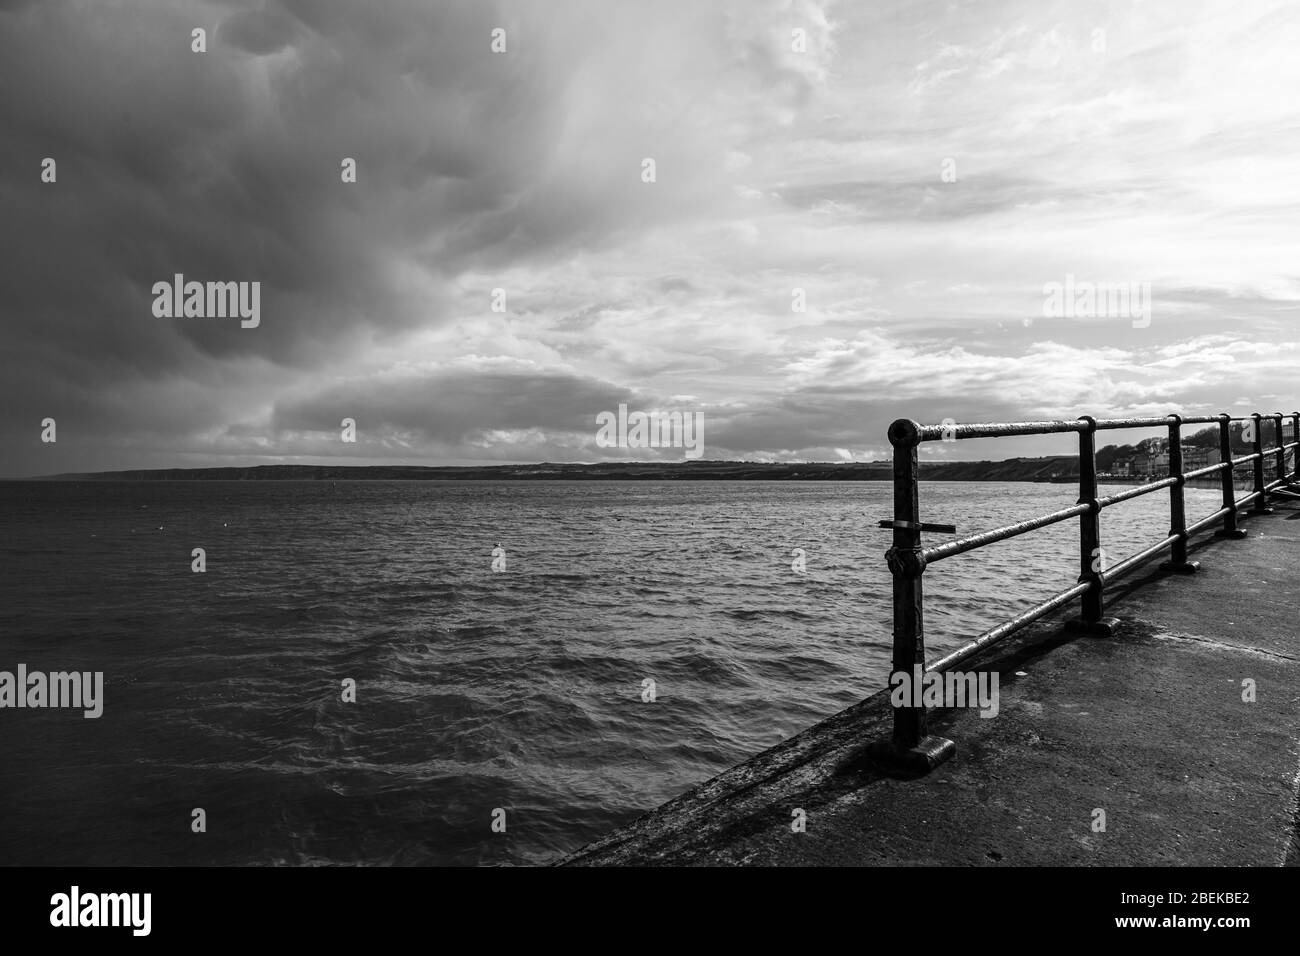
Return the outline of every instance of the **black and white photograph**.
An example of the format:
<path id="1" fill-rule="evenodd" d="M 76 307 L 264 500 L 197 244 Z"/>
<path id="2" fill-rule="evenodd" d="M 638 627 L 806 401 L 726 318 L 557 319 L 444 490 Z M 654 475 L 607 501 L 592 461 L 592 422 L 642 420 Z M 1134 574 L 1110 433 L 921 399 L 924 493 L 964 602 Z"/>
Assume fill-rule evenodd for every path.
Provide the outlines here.
<path id="1" fill-rule="evenodd" d="M 448 920 L 501 893 L 550 914 L 618 893 L 634 936 L 665 891 L 687 901 L 757 892 L 773 906 L 856 907 L 879 924 L 918 922 L 947 899 L 1023 902 L 1025 924 L 1057 939 L 1250 941 L 1251 931 L 1283 932 L 1300 850 L 1300 4 L 1263 0 L 0 0 L 0 926 L 57 944 L 216 943 L 202 919 L 269 921 L 248 940 L 340 942 L 326 922 L 282 923 L 302 905 L 367 922 L 387 893 L 386 927 L 415 929 L 431 892 Z M 479 930 L 529 920 L 502 908 L 474 917 Z"/>

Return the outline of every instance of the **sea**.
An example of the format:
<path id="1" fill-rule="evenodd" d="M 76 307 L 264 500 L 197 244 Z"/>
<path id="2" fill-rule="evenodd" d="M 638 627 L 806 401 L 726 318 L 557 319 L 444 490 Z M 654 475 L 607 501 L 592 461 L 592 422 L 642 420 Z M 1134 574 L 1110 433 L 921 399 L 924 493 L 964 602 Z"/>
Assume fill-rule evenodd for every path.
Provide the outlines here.
<path id="1" fill-rule="evenodd" d="M 885 563 L 893 491 L 889 482 L 576 481 L 0 481 L 0 670 L 103 672 L 103 713 L 96 719 L 70 709 L 0 708 L 0 865 L 530 865 L 550 862 L 886 686 L 891 642 L 890 578 Z M 934 564 L 925 574 L 927 646 L 931 658 L 1073 583 L 1078 576 L 1076 520 Z M 1078 489 L 1059 484 L 923 482 L 922 517 L 970 533 L 1071 505 Z M 1168 534 L 1168 493 L 1160 491 L 1102 512 L 1102 541 L 1109 564 Z M 1218 509 L 1218 491 L 1187 488 L 1189 521 Z"/>

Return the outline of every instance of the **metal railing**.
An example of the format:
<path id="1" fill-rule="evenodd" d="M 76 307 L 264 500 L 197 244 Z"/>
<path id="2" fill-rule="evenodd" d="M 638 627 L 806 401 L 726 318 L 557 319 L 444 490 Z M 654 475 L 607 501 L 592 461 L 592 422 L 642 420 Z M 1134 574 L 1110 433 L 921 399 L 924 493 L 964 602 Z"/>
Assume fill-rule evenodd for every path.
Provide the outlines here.
<path id="1" fill-rule="evenodd" d="M 1090 633 L 1111 634 L 1115 621 L 1104 616 L 1105 588 L 1167 550 L 1171 558 L 1161 567 L 1184 573 L 1196 571 L 1197 563 L 1187 561 L 1188 538 L 1221 522 L 1220 536 L 1239 537 L 1238 508 L 1253 504 L 1252 513 L 1266 513 L 1269 494 L 1300 480 L 1300 451 L 1294 456 L 1295 470 L 1286 475 L 1286 453 L 1300 448 L 1300 411 L 1284 417 L 1281 412 L 1270 415 L 1148 418 L 1098 420 L 1086 415 L 1075 421 L 923 425 L 907 419 L 895 420 L 888 432 L 893 449 L 894 519 L 880 524 L 893 529 L 893 545 L 885 556 L 893 577 L 893 654 L 890 687 L 901 671 L 914 680 L 926 672 L 945 672 L 1044 616 L 1080 597 L 1080 616 L 1067 625 Z M 922 547 L 921 531 L 954 531 L 953 527 L 920 522 L 918 449 L 921 442 L 1065 433 L 1078 433 L 1079 499 L 1074 506 L 930 547 Z M 947 558 L 1074 518 L 1079 517 L 1079 575 L 1077 583 L 977 636 L 967 644 L 929 663 L 925 657 L 922 577 L 927 567 Z M 1098 430 L 1168 427 L 1169 476 L 1105 497 L 1098 497 L 1095 439 Z M 1171 525 L 1168 537 L 1103 569 L 1099 513 L 1105 508 L 1168 488 Z M 926 709 L 918 693 L 910 703 L 894 707 L 893 737 L 872 745 L 877 756 L 924 773 L 953 753 L 954 742 L 926 734 Z M 1183 472 L 1182 426 L 1219 424 L 1219 463 Z M 1222 508 L 1187 525 L 1183 489 L 1187 479 L 1220 473 L 1222 483 Z M 1231 451 L 1231 423 L 1253 422 L 1253 452 L 1235 459 Z M 1253 464 L 1253 491 L 1236 499 L 1234 467 Z M 1266 417 L 1274 422 L 1276 446 L 1264 449 L 1261 423 Z M 1265 459 L 1275 454 L 1275 480 L 1265 483 Z M 1283 417 L 1291 418 L 1293 442 L 1284 442 Z"/>

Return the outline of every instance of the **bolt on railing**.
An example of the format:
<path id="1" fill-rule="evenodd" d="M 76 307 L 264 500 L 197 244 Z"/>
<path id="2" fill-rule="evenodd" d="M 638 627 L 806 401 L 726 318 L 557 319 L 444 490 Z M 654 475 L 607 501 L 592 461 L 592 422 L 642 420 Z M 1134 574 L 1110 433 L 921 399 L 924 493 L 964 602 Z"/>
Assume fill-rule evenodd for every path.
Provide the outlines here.
<path id="1" fill-rule="evenodd" d="M 1276 447 L 1264 449 L 1260 415 L 1148 418 L 1098 420 L 1086 415 L 1075 421 L 923 425 L 906 418 L 893 422 L 887 434 L 893 447 L 894 518 L 880 524 L 893 530 L 893 544 L 885 556 L 892 575 L 893 617 L 893 650 L 890 686 L 904 673 L 909 681 L 922 672 L 942 673 L 1079 597 L 1080 615 L 1066 624 L 1073 629 L 1104 636 L 1112 634 L 1117 621 L 1104 615 L 1105 588 L 1168 549 L 1171 558 L 1160 567 L 1180 573 L 1196 572 L 1198 564 L 1187 560 L 1187 539 L 1221 521 L 1217 536 L 1241 538 L 1237 510 L 1250 503 L 1253 514 L 1266 513 L 1269 494 L 1300 481 L 1300 412 L 1292 412 L 1293 442 L 1284 442 L 1281 413 L 1273 413 Z M 925 548 L 920 537 L 924 530 L 954 531 L 950 526 L 921 523 L 919 493 L 919 445 L 927 441 L 1078 432 L 1079 499 L 1069 508 Z M 1079 517 L 1079 577 L 1077 583 L 983 633 L 940 659 L 927 663 L 924 639 L 923 574 L 935 562 L 1073 518 Z M 1167 427 L 1169 444 L 1169 476 L 1105 497 L 1098 497 L 1095 439 L 1097 430 Z M 1170 531 L 1165 539 L 1105 569 L 1101 565 L 1100 514 L 1105 508 L 1166 488 L 1170 496 Z M 953 754 L 954 742 L 927 734 L 927 710 L 919 694 L 904 696 L 904 704 L 894 706 L 892 736 L 870 746 L 876 758 L 924 773 Z M 1181 442 L 1183 425 L 1218 424 L 1220 462 L 1185 473 Z M 1186 524 L 1184 489 L 1187 479 L 1217 475 L 1221 476 L 1223 503 L 1217 511 L 1191 524 Z M 1232 458 L 1231 422 L 1253 422 L 1253 452 Z M 1234 467 L 1253 464 L 1253 491 L 1239 499 L 1235 497 Z M 1264 465 L 1267 454 L 1276 454 L 1276 479 L 1266 483 Z M 1286 473 L 1286 452 L 1295 451 L 1293 472 Z"/>

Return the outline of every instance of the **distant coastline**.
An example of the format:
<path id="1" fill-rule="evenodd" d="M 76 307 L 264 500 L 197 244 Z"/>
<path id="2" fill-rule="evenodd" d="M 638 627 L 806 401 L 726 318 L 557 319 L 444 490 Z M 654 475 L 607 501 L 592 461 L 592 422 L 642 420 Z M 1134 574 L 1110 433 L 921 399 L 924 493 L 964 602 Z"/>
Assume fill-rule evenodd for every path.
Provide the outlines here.
<path id="1" fill-rule="evenodd" d="M 543 463 L 488 466 L 398 466 L 268 465 L 249 467 L 184 468 L 65 474 L 26 479 L 60 481 L 116 481 L 235 480 L 239 481 L 294 480 L 339 481 L 364 480 L 732 480 L 888 481 L 892 479 L 892 465 L 889 461 L 830 463 L 766 463 L 723 461 Z M 962 481 L 1077 481 L 1073 455 L 991 461 L 921 462 L 920 472 L 923 479 Z"/>

